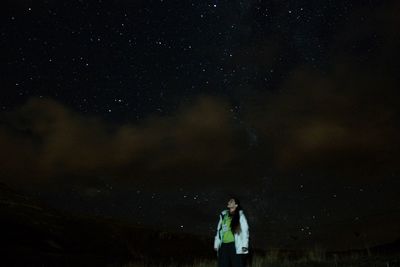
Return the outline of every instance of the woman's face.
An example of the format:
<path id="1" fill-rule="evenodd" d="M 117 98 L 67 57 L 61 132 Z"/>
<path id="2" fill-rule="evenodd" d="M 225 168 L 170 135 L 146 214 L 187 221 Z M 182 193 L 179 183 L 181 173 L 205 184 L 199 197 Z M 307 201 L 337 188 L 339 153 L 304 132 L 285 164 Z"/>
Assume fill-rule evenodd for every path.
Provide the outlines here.
<path id="1" fill-rule="evenodd" d="M 227 204 L 227 208 L 231 210 L 232 211 L 234 211 L 238 205 L 236 204 L 234 199 L 230 199 Z"/>

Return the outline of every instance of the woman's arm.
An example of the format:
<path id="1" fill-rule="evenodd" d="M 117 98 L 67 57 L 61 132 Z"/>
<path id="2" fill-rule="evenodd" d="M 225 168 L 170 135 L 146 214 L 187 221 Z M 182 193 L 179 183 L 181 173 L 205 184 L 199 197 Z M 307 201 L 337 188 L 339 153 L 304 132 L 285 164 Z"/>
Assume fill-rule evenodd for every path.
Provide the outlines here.
<path id="1" fill-rule="evenodd" d="M 221 216 L 219 216 L 219 221 L 217 226 L 217 230 L 214 241 L 214 249 L 217 250 L 219 246 L 219 244 L 221 241 L 219 237 L 219 231 L 221 227 L 222 221 Z"/>
<path id="2" fill-rule="evenodd" d="M 241 229 L 243 236 L 243 247 L 244 247 L 248 249 L 249 245 L 249 226 L 245 215 L 243 212 L 241 217 L 240 215 L 240 223 Z"/>

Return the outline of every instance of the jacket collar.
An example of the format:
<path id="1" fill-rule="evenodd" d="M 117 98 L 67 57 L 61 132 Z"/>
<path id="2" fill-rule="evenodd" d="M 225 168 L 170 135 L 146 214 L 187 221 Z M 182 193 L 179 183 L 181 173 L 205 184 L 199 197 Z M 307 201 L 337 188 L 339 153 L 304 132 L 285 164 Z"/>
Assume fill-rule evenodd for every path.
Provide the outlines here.
<path id="1" fill-rule="evenodd" d="M 229 213 L 229 209 L 225 209 L 223 212 L 223 214 Z M 243 212 L 243 210 L 239 210 L 239 211 L 240 216 Z"/>

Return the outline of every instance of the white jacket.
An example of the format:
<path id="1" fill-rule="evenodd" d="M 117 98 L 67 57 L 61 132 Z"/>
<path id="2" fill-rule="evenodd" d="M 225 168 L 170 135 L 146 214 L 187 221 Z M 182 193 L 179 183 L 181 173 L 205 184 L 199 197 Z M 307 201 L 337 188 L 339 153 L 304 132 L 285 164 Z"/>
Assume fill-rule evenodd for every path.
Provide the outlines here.
<path id="1" fill-rule="evenodd" d="M 249 250 L 245 251 L 242 251 L 242 247 L 250 248 L 249 247 L 249 228 L 246 217 L 245 216 L 242 210 L 239 210 L 239 214 L 240 216 L 239 218 L 241 230 L 239 234 L 238 233 L 234 233 L 235 243 L 236 253 L 239 254 L 247 254 Z M 221 246 L 222 240 L 222 222 L 224 215 L 228 212 L 230 211 L 227 210 L 223 210 L 220 214 L 219 223 L 218 221 L 217 231 L 214 242 L 214 248 L 218 250 Z"/>

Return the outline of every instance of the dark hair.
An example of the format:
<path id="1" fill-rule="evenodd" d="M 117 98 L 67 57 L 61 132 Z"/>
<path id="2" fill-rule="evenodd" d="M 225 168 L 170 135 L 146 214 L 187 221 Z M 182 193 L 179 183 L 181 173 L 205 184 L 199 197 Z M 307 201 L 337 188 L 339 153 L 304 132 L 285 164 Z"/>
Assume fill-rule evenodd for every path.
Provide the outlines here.
<path id="1" fill-rule="evenodd" d="M 232 217 L 231 226 L 231 230 L 233 234 L 236 233 L 240 233 L 241 230 L 240 225 L 240 220 L 239 222 L 240 216 L 240 210 L 243 210 L 239 200 L 237 197 L 233 197 L 233 196 L 228 199 L 233 199 L 238 206 L 236 208 L 233 214 L 230 214 L 229 209 L 228 211 L 228 215 Z"/>

